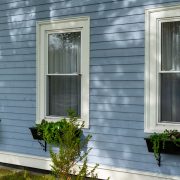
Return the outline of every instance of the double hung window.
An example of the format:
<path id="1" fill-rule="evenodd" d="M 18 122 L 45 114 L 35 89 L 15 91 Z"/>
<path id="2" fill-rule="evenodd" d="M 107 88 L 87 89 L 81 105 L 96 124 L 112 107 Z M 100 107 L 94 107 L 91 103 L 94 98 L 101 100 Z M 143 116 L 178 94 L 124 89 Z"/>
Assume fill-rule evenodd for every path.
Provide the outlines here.
<path id="1" fill-rule="evenodd" d="M 168 7 L 155 9 L 151 9 L 146 11 L 146 55 L 145 78 L 145 132 L 162 131 L 165 129 L 176 129 L 180 130 L 180 116 L 179 112 L 180 104 L 180 6 L 175 6 L 173 7 Z"/>
<path id="2" fill-rule="evenodd" d="M 48 36 L 48 72 L 46 76 L 47 81 L 48 85 L 47 94 L 48 105 L 46 110 L 48 116 L 66 116 L 68 108 L 75 110 L 80 117 L 80 113 L 81 101 L 80 103 L 81 85 L 80 63 L 81 55 L 81 32 L 73 32 L 55 33 L 51 32 Z"/>
<path id="3" fill-rule="evenodd" d="M 77 114 L 81 120 L 85 121 L 85 126 L 88 127 L 89 115 L 89 17 L 81 17 L 79 18 L 65 19 L 61 20 L 38 22 L 37 25 L 37 122 L 39 122 L 43 119 L 49 120 L 53 120 L 58 119 L 62 117 L 66 117 L 68 109 L 73 109 Z"/>

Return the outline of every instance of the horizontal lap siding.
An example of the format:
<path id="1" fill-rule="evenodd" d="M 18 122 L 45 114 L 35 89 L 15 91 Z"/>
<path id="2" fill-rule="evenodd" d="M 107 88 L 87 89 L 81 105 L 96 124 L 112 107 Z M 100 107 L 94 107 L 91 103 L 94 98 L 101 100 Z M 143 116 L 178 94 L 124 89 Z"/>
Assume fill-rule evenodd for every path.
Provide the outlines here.
<path id="1" fill-rule="evenodd" d="M 9 151 L 26 154 L 31 154 L 43 156 L 48 156 L 48 152 L 44 153 L 37 142 L 33 140 L 30 134 L 29 127 L 34 125 L 36 112 L 36 28 L 35 30 L 36 21 L 76 16 L 90 16 L 91 20 L 90 56 L 90 130 L 85 130 L 85 134 L 91 133 L 94 136 L 88 146 L 93 148 L 88 161 L 106 165 L 131 169 L 155 172 L 159 172 L 176 175 L 179 174 L 180 158 L 176 156 L 165 156 L 162 167 L 158 168 L 155 160 L 152 154 L 148 153 L 144 139 L 144 56 L 145 52 L 144 41 L 145 37 L 144 28 L 144 8 L 160 6 L 163 4 L 177 4 L 180 0 L 155 0 L 149 1 L 139 0 L 135 1 L 123 0 L 73 0 L 69 1 L 61 0 L 25 0 L 1 0 L 0 3 L 0 118 L 2 121 L 0 127 L 0 150 Z"/>

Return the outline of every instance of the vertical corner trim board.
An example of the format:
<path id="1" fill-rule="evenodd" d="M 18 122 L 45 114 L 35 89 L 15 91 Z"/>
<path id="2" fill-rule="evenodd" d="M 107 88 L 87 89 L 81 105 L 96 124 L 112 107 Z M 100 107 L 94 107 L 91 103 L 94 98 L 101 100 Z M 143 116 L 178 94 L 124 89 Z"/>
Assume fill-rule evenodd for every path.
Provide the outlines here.
<path id="1" fill-rule="evenodd" d="M 179 176 L 168 176 L 155 173 L 146 172 L 133 170 L 118 168 L 101 165 L 100 165 L 97 170 L 98 176 L 101 179 L 107 179 L 109 176 L 111 180 L 127 180 L 131 179 L 136 180 L 179 180 L 180 178 Z M 31 167 L 39 169 L 50 170 L 51 168 L 51 162 L 50 158 L 46 158 L 38 156 L 35 156 L 23 154 L 12 153 L 1 151 L 0 152 L 0 162 L 4 163 L 11 164 L 28 167 Z M 93 165 L 89 164 L 89 168 L 93 167 Z"/>

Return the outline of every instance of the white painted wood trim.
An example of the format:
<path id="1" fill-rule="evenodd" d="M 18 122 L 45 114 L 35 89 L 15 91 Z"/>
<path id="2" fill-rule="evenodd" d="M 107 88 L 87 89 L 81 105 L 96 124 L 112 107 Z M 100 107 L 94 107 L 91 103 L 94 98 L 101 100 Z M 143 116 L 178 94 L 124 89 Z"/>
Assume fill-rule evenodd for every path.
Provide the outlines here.
<path id="1" fill-rule="evenodd" d="M 42 169 L 46 170 L 50 170 L 51 168 L 50 163 L 51 165 L 51 161 L 50 158 L 46 158 L 37 156 L 28 155 L 24 154 L 12 153 L 8 152 L 0 151 L 0 162 L 3 163 L 11 164 L 16 165 L 28 167 Z"/>
<path id="2" fill-rule="evenodd" d="M 161 4 L 161 7 L 153 8 L 146 8 L 145 10 L 145 14 L 147 12 L 149 14 L 155 12 L 159 12 L 172 10 L 176 10 L 180 8 L 180 6 L 178 2 L 177 5 L 173 5 L 173 6 L 165 4 L 163 7 Z"/>
<path id="3" fill-rule="evenodd" d="M 97 168 L 98 177 L 101 179 L 106 179 L 110 176 L 110 180 L 131 180 L 129 179 L 136 180 L 179 180 L 180 178 L 180 176 L 173 176 L 156 173 L 147 172 L 143 171 L 132 170 L 128 169 L 113 167 L 101 165 Z M 49 170 L 51 169 L 51 162 L 50 158 L 46 158 L 37 156 L 23 154 L 13 153 L 8 152 L 0 151 L 0 161 L 1 163 L 5 163 L 22 166 L 40 169 Z M 95 165 L 92 164 L 88 164 L 89 168 L 91 168 Z"/>
<path id="4" fill-rule="evenodd" d="M 158 121 L 160 113 L 159 106 L 159 73 L 161 73 L 160 69 L 159 71 L 160 49 L 161 49 L 159 44 L 160 36 L 159 26 L 161 22 L 167 22 L 180 20 L 180 5 L 176 5 L 178 6 L 170 6 L 151 9 L 147 9 L 145 12 L 145 90 L 144 95 L 145 93 L 144 102 L 144 117 L 145 121 L 144 126 L 144 131 L 148 133 L 158 132 L 162 132 L 166 129 L 175 129 L 180 130 L 180 124 L 167 122 L 169 123 L 162 123 Z"/>
<path id="5" fill-rule="evenodd" d="M 90 18 L 86 16 L 82 16 L 84 17 L 75 17 L 71 18 L 61 19 L 42 21 L 37 22 L 36 27 L 36 41 L 37 39 L 36 45 L 37 53 L 36 57 L 37 61 L 36 66 L 36 74 L 37 78 L 36 85 L 36 123 L 40 123 L 42 119 L 46 118 L 46 80 L 45 80 L 47 65 L 46 67 L 47 62 L 45 54 L 45 43 L 46 45 L 45 39 L 47 32 L 55 32 L 53 31 L 63 32 L 65 31 L 72 32 L 76 31 L 78 28 L 80 32 L 81 30 L 81 48 L 82 46 L 81 55 L 81 72 L 82 76 L 81 83 L 81 120 L 85 122 L 84 127 L 85 128 L 89 128 L 89 62 L 90 40 Z M 47 120 L 54 120 L 54 118 L 50 119 Z"/>
<path id="6" fill-rule="evenodd" d="M 149 46 L 150 48 L 149 42 L 150 44 L 149 35 L 149 24 L 150 18 L 149 20 L 150 16 L 149 13 L 150 13 L 147 9 L 145 12 L 145 65 L 144 80 L 145 78 L 144 85 L 144 131 L 147 132 L 149 128 L 150 125 L 149 124 L 150 121 L 149 114 L 150 95 L 149 96 L 150 90 L 150 86 L 149 75 L 150 69 L 149 71 L 150 66 L 149 64 L 150 60 L 148 59 L 150 59 L 149 54 Z"/>

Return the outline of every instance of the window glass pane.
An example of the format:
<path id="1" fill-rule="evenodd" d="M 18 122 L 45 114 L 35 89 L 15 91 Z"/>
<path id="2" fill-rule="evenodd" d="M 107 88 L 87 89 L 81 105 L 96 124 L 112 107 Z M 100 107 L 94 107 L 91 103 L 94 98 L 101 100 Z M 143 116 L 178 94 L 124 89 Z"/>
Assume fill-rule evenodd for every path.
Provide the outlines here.
<path id="1" fill-rule="evenodd" d="M 161 77 L 161 121 L 178 122 L 180 122 L 179 110 L 180 104 L 180 74 L 162 74 Z"/>
<path id="2" fill-rule="evenodd" d="M 162 56 L 161 69 L 164 71 L 180 71 L 180 21 L 175 21 L 177 22 L 166 22 L 162 23 L 161 42 Z"/>
<path id="3" fill-rule="evenodd" d="M 55 73 L 60 74 L 73 73 L 78 73 L 80 72 L 79 68 L 80 68 L 81 46 L 81 33 L 79 32 L 72 32 L 68 33 L 58 33 L 50 34 L 48 37 L 48 73 L 51 74 Z"/>
<path id="4" fill-rule="evenodd" d="M 80 109 L 81 105 L 80 101 L 81 93 L 81 77 L 79 76 L 49 76 L 49 114 L 47 115 L 54 116 L 67 116 L 67 110 L 71 109 L 75 110 L 79 117 L 80 115 Z"/>

